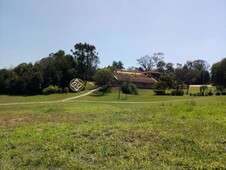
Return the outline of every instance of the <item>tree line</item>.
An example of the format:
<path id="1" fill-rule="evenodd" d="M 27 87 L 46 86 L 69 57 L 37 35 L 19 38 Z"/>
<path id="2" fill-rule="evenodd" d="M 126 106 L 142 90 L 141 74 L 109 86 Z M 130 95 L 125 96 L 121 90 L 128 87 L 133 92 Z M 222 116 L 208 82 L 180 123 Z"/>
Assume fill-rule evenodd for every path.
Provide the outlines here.
<path id="1" fill-rule="evenodd" d="M 57 86 L 62 89 L 67 88 L 70 80 L 76 77 L 81 78 L 84 82 L 97 80 L 98 84 L 107 87 L 111 85 L 111 80 L 107 79 L 114 71 L 118 69 L 124 69 L 123 63 L 120 61 L 113 61 L 111 65 L 107 66 L 103 71 L 95 76 L 96 73 L 103 69 L 98 69 L 99 59 L 98 54 L 94 45 L 83 43 L 74 44 L 74 49 L 71 50 L 71 54 L 65 54 L 65 51 L 59 50 L 58 52 L 49 54 L 50 55 L 33 64 L 31 63 L 24 63 L 20 64 L 14 68 L 8 69 L 0 69 L 0 94 L 15 94 L 28 95 L 41 94 L 44 89 L 52 85 Z M 152 56 L 146 55 L 137 59 L 139 67 L 130 67 L 129 70 L 138 70 L 143 71 L 154 70 L 163 73 L 158 82 L 156 89 L 164 89 L 177 88 L 182 85 L 186 85 L 188 90 L 190 84 L 207 84 L 212 83 L 213 85 L 226 87 L 226 58 L 216 63 L 211 68 L 207 61 L 201 60 L 188 61 L 184 64 L 177 64 L 175 67 L 173 63 L 166 63 L 164 60 L 164 53 L 154 53 Z"/>
<path id="2" fill-rule="evenodd" d="M 41 94 L 43 89 L 51 85 L 57 86 L 63 89 L 64 88 L 68 87 L 70 80 L 76 77 L 83 79 L 85 82 L 91 80 L 94 75 L 97 68 L 99 62 L 99 58 L 97 54 L 95 46 L 85 43 L 79 43 L 75 45 L 73 50 L 71 50 L 72 54 L 65 54 L 65 52 L 61 50 L 57 51 L 59 52 L 49 54 L 49 56 L 42 59 L 34 64 L 30 63 L 24 63 L 20 64 L 14 68 L 8 69 L 0 69 L 0 94 L 26 94 L 28 95 Z"/>

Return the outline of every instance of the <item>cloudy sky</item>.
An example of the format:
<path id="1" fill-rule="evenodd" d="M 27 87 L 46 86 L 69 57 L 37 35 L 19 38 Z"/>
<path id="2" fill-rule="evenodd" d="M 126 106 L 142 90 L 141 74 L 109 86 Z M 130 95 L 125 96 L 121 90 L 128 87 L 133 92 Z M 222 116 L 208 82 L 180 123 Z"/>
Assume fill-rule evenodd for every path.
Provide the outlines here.
<path id="1" fill-rule="evenodd" d="M 165 62 L 179 63 L 183 64 L 188 60 L 204 59 L 211 65 L 219 61 L 226 56 L 226 0 L 0 0 L 0 68 L 5 68 L 14 67 L 19 64 L 25 62 L 35 62 L 59 50 L 63 50 L 68 54 L 75 44 L 80 42 L 95 45 L 100 59 L 100 67 L 111 65 L 113 60 L 122 61 L 125 67 L 137 66 L 137 59 L 147 54 L 151 56 L 154 53 L 163 52 Z"/>

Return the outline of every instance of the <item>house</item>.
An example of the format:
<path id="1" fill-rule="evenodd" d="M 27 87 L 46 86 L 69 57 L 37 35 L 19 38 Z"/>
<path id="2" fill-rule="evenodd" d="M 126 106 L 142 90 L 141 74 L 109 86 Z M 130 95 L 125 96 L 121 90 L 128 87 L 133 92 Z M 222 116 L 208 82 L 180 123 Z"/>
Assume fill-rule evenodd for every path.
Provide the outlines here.
<path id="1" fill-rule="evenodd" d="M 115 86 L 119 86 L 124 83 L 124 82 L 129 81 L 133 83 L 138 87 L 136 88 L 153 88 L 156 84 L 157 83 L 156 76 L 158 79 L 161 75 L 161 73 L 154 71 L 145 72 L 139 71 L 134 71 L 122 70 L 118 70 L 114 73 L 114 77 L 116 81 Z M 153 75 L 152 77 L 153 72 L 155 76 L 155 77 Z"/>
<path id="2" fill-rule="evenodd" d="M 149 77 L 152 77 L 157 80 L 164 74 L 158 71 L 152 70 L 148 71 L 144 71 L 141 73 Z"/>

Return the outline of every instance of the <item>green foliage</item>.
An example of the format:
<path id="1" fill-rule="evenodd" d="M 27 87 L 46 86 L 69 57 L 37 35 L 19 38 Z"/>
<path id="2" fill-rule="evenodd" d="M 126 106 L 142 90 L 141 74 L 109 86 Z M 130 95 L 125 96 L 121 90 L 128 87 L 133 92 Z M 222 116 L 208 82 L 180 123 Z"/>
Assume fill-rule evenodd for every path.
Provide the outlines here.
<path id="1" fill-rule="evenodd" d="M 97 66 L 99 63 L 99 57 L 97 56 L 98 54 L 94 45 L 91 45 L 86 43 L 82 44 L 83 43 L 79 43 L 74 45 L 74 50 L 75 51 L 71 50 L 74 56 L 77 61 L 78 73 L 78 77 L 84 80 L 85 82 L 89 80 L 92 80 L 94 74 L 95 74 L 97 67 Z"/>
<path id="2" fill-rule="evenodd" d="M 218 96 L 222 94 L 221 93 L 218 89 L 215 94 Z"/>
<path id="3" fill-rule="evenodd" d="M 44 95 L 46 95 L 58 93 L 62 93 L 62 89 L 57 86 L 49 85 L 51 86 L 46 87 L 48 88 L 43 89 L 43 91 L 42 91 Z"/>
<path id="4" fill-rule="evenodd" d="M 98 70 L 94 76 L 95 84 L 100 87 L 101 87 L 101 88 L 104 94 L 104 92 L 105 92 L 112 87 L 113 77 L 113 76 L 112 72 L 108 69 L 105 68 L 103 69 Z"/>
<path id="5" fill-rule="evenodd" d="M 175 69 L 175 75 L 178 82 L 183 82 L 189 85 L 192 84 L 205 84 L 209 83 L 210 79 L 210 75 L 208 71 L 209 65 L 206 61 L 202 60 L 196 60 L 192 61 L 186 61 L 188 62 L 184 64 L 182 68 L 182 66 Z"/>
<path id="6" fill-rule="evenodd" d="M 200 93 L 203 97 L 205 93 L 205 92 L 208 88 L 206 85 L 202 85 L 201 87 L 200 85 Z"/>
<path id="7" fill-rule="evenodd" d="M 122 92 L 126 94 L 133 94 L 137 95 L 138 93 L 138 91 L 136 85 L 131 82 L 124 82 L 121 88 Z"/>
<path id="8" fill-rule="evenodd" d="M 156 89 L 164 90 L 174 88 L 175 86 L 175 77 L 173 73 L 169 73 L 169 74 L 161 76 L 159 81 L 157 82 Z"/>
<path id="9" fill-rule="evenodd" d="M 160 90 L 156 89 L 158 90 L 154 90 L 155 94 L 158 95 L 165 95 L 165 90 Z"/>
<path id="10" fill-rule="evenodd" d="M 28 95 L 41 94 L 43 89 L 51 85 L 58 86 L 61 88 L 67 87 L 69 83 L 73 78 L 78 77 L 82 78 L 84 80 L 92 79 L 93 76 L 96 70 L 99 59 L 96 54 L 95 47 L 92 45 L 79 43 L 75 45 L 75 51 L 72 51 L 74 56 L 65 53 L 64 51 L 60 50 L 58 52 L 49 54 L 49 56 L 42 59 L 34 64 L 30 63 L 29 64 L 23 63 L 12 69 L 7 70 L 5 69 L 0 70 L 0 94 L 24 94 Z M 59 93 L 64 90 L 59 89 Z"/>
<path id="11" fill-rule="evenodd" d="M 214 93 L 210 90 L 208 93 L 208 96 L 212 96 L 213 94 Z"/>
<path id="12" fill-rule="evenodd" d="M 215 85 L 226 87 L 226 58 L 222 59 L 221 61 L 214 64 L 213 65 L 211 68 L 211 75 L 212 83 Z"/>
<path id="13" fill-rule="evenodd" d="M 181 89 L 180 88 L 177 92 L 177 90 L 173 90 L 171 91 L 171 95 L 176 96 L 183 96 L 184 95 L 184 91 Z"/>
<path id="14" fill-rule="evenodd" d="M 112 64 L 111 68 L 114 70 L 120 69 L 124 69 L 124 65 L 123 67 L 124 63 L 123 65 L 122 61 L 118 61 L 117 63 L 117 61 L 113 61 Z"/>
<path id="15" fill-rule="evenodd" d="M 63 91 L 63 93 L 69 93 L 69 88 L 67 87 L 65 87 Z"/>
<path id="16" fill-rule="evenodd" d="M 156 89 L 162 91 L 160 90 L 165 91 L 168 87 L 167 82 L 160 80 L 159 80 L 156 85 L 155 87 Z"/>

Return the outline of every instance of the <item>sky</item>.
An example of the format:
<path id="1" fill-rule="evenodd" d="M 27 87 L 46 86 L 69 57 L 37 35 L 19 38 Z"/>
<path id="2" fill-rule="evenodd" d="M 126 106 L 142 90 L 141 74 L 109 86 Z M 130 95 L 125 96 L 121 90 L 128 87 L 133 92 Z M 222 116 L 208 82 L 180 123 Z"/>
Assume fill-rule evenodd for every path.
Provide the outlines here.
<path id="1" fill-rule="evenodd" d="M 125 68 L 133 66 L 138 67 L 137 59 L 146 55 L 152 55 L 159 52 L 164 53 L 164 61 L 167 62 L 184 64 L 189 60 L 193 61 L 199 59 L 207 61 L 211 65 L 219 61 L 226 57 L 226 0 L 0 0 L 0 69 L 14 67 L 21 63 L 34 63 L 49 55 L 63 49 L 66 54 L 70 54 L 76 43 L 88 43 L 95 46 L 100 60 L 99 68 L 111 65 L 113 61 L 122 61 Z"/>

